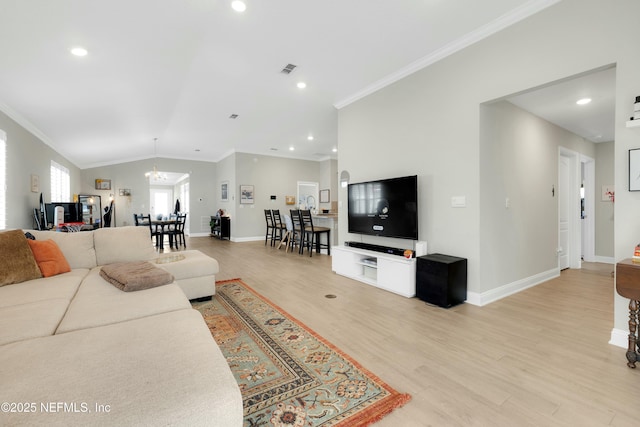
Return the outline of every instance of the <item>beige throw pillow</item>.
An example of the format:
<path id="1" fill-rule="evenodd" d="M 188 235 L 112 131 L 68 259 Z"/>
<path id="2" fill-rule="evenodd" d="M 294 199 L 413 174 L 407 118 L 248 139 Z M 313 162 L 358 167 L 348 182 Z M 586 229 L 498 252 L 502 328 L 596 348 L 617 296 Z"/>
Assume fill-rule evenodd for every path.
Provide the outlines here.
<path id="1" fill-rule="evenodd" d="M 29 280 L 41 278 L 42 274 L 37 264 L 34 256 L 29 246 L 22 230 L 12 230 L 8 231 L 0 232 L 0 286 L 8 285 L 18 283 Z"/>

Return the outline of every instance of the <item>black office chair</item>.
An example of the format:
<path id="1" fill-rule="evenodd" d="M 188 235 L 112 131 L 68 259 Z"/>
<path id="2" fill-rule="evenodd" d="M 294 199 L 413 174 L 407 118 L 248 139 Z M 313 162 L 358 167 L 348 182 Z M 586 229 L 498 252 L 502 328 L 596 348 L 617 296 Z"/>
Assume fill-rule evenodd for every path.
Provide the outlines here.
<path id="1" fill-rule="evenodd" d="M 106 227 L 110 227 L 113 213 L 114 206 L 114 202 L 112 200 L 108 206 L 104 208 L 103 222 L 103 226 Z"/>

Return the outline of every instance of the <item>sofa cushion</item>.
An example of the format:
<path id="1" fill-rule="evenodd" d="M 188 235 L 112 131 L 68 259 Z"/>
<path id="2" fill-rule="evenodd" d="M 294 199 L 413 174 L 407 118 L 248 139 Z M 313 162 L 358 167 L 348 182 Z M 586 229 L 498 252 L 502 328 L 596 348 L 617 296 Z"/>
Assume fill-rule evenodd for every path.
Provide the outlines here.
<path id="1" fill-rule="evenodd" d="M 86 269 L 77 269 L 70 272 L 51 277 L 32 280 L 0 288 L 0 307 L 5 307 L 33 302 L 62 298 L 69 302 L 73 298 L 83 279 L 90 271 Z"/>
<path id="2" fill-rule="evenodd" d="M 42 275 L 22 230 L 12 230 L 8 231 L 0 232 L 0 265 L 0 287 L 33 279 L 41 278 Z"/>
<path id="3" fill-rule="evenodd" d="M 10 306 L 0 307 L 0 342 L 0 346 L 12 342 L 53 335 L 67 309 L 69 302 L 67 299 L 51 299 Z"/>
<path id="4" fill-rule="evenodd" d="M 219 271 L 219 265 L 216 259 L 212 258 L 197 250 L 188 250 L 184 251 L 180 251 L 178 255 L 182 257 L 174 262 L 163 262 L 175 258 L 171 255 L 164 255 L 151 260 L 156 266 L 165 270 L 172 274 L 176 280 L 200 277 L 203 276 L 216 275 Z"/>
<path id="5" fill-rule="evenodd" d="M 174 284 L 170 284 L 137 292 L 123 292 L 105 281 L 100 275 L 100 267 L 95 267 L 85 278 L 72 301 L 65 316 L 55 334 L 64 333 L 75 330 L 96 327 L 154 315 L 161 313 L 190 308 L 190 303 L 180 288 Z"/>
<path id="6" fill-rule="evenodd" d="M 79 402 L 89 403 L 90 412 L 59 411 L 54 414 L 39 410 L 33 413 L 2 413 L 2 423 L 8 425 L 37 425 L 58 426 L 81 425 L 158 425 L 173 425 L 235 427 L 243 425 L 243 412 L 240 392 L 226 361 L 198 311 L 187 309 L 107 326 L 4 345 L 0 354 L 0 402 Z M 109 406 L 109 411 L 96 411 L 95 404 Z"/>
<path id="7" fill-rule="evenodd" d="M 127 227 L 107 228 L 98 229 L 93 232 L 96 255 L 97 265 L 105 265 L 119 262 L 138 261 L 149 260 L 157 256 L 151 241 L 148 227 L 140 227 L 131 226 Z"/>
<path id="8" fill-rule="evenodd" d="M 49 239 L 50 240 L 27 240 L 27 242 L 34 255 L 36 261 L 43 277 L 48 277 L 72 271 L 71 270 L 70 266 L 59 247 L 53 240 Z"/>
<path id="9" fill-rule="evenodd" d="M 97 266 L 94 244 L 93 232 L 76 232 L 70 233 L 64 232 L 46 231 L 30 230 L 29 232 L 38 240 L 46 240 L 50 239 L 56 242 L 72 269 L 76 269 L 81 268 L 90 269 Z"/>

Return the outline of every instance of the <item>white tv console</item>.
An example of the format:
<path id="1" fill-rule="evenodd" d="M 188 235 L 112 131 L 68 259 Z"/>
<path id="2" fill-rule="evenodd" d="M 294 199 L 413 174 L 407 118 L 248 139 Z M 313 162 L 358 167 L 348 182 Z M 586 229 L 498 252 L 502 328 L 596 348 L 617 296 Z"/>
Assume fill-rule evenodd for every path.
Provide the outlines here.
<path id="1" fill-rule="evenodd" d="M 331 248 L 332 262 L 332 270 L 336 273 L 397 294 L 409 298 L 415 296 L 416 258 L 408 259 L 400 256 L 345 246 L 336 246 Z"/>

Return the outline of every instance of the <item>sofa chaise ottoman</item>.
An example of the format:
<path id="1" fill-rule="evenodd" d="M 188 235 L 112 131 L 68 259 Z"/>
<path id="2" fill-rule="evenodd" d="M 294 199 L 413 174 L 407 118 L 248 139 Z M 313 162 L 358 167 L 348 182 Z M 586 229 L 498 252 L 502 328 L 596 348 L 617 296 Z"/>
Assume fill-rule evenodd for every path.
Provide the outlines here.
<path id="1" fill-rule="evenodd" d="M 3 271 L 0 276 L 0 401 L 9 403 L 9 410 L 0 412 L 0 425 L 193 425 L 242 426 L 242 401 L 239 389 L 226 361 L 200 314 L 191 308 L 187 291 L 199 298 L 213 295 L 218 264 L 215 260 L 197 251 L 179 252 L 185 255 L 166 262 L 153 249 L 148 231 L 141 227 L 123 227 L 75 233 L 31 232 L 39 240 L 54 240 L 69 264 L 71 271 L 53 276 L 2 285 Z M 100 272 L 102 265 L 139 260 L 150 261 L 153 265 L 172 272 L 177 280 L 168 284 L 134 292 L 123 292 L 102 278 Z M 8 250 L 1 243 L 11 235 L 19 246 L 27 242 L 17 239 L 23 231 L 0 232 L 0 245 L 8 258 L 19 251 Z M 184 264 L 194 266 L 183 271 Z"/>

